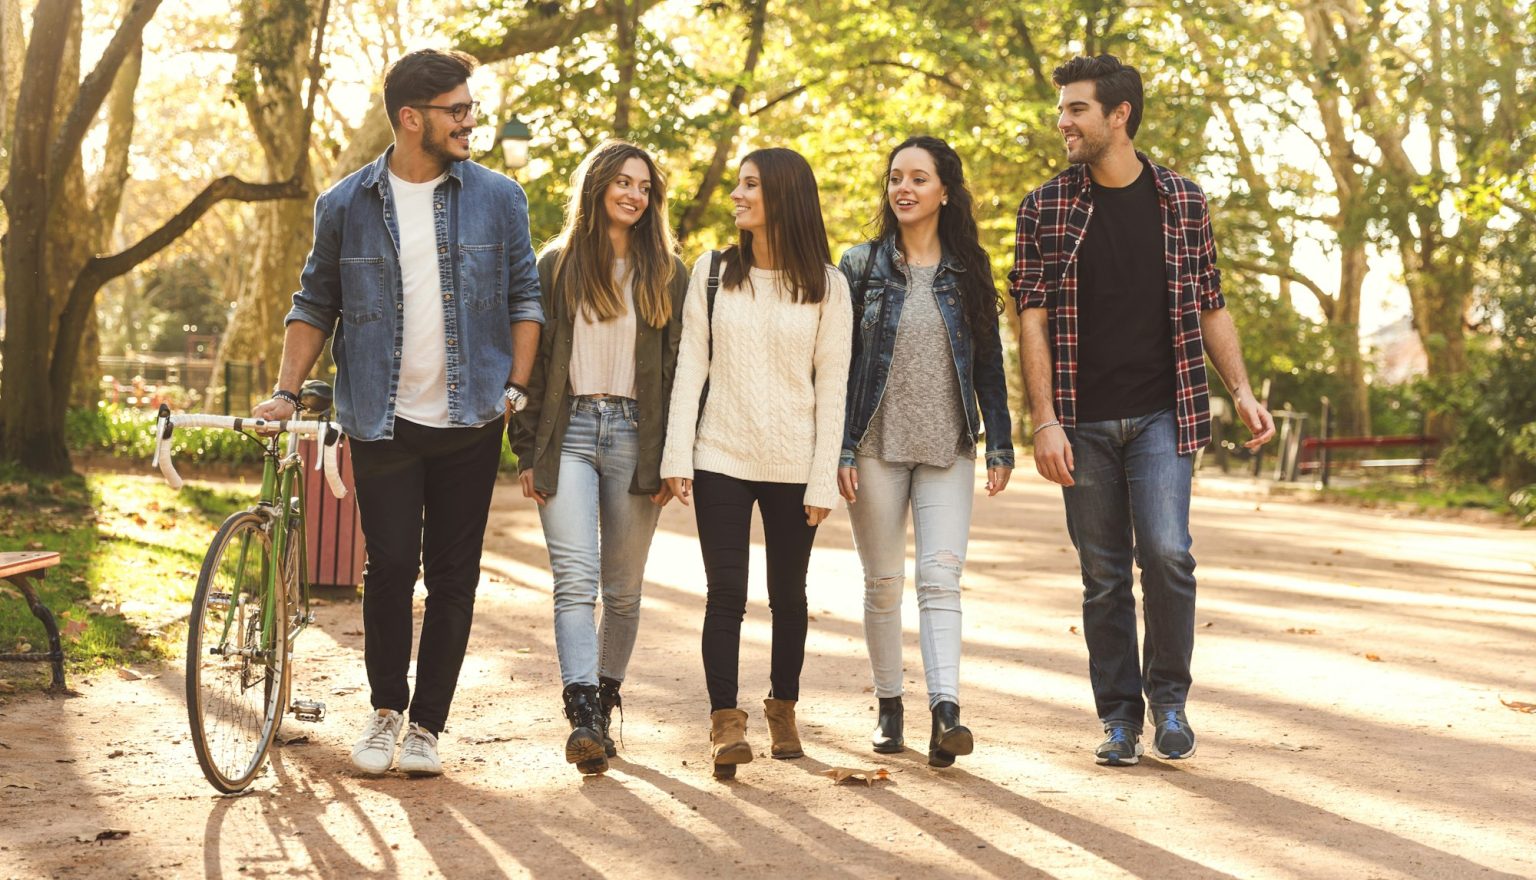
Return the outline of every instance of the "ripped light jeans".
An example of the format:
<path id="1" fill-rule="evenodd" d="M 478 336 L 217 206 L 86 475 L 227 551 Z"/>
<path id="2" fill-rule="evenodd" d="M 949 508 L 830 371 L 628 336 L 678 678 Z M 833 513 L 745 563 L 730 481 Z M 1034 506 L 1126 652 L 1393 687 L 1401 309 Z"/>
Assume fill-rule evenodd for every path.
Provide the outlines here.
<path id="1" fill-rule="evenodd" d="M 858 481 L 857 500 L 849 506 L 853 537 L 865 572 L 865 632 L 877 697 L 888 698 L 902 695 L 902 639 L 901 608 L 905 582 L 907 512 L 911 509 L 916 541 L 916 574 L 920 640 L 930 708 L 947 699 L 958 704 L 959 664 L 961 649 L 961 606 L 960 579 L 966 552 L 974 498 L 975 460 L 962 456 L 949 469 L 911 463 L 893 463 L 862 455 L 857 457 Z"/>
<path id="2" fill-rule="evenodd" d="M 638 456 L 637 403 L 617 397 L 577 397 L 573 402 L 562 448 L 557 491 L 539 509 L 554 578 L 555 637 L 563 684 L 598 684 L 599 676 L 623 681 L 636 639 L 644 570 L 660 510 L 647 496 L 629 494 Z M 595 625 L 595 608 L 600 594 L 603 608 L 600 626 Z"/>

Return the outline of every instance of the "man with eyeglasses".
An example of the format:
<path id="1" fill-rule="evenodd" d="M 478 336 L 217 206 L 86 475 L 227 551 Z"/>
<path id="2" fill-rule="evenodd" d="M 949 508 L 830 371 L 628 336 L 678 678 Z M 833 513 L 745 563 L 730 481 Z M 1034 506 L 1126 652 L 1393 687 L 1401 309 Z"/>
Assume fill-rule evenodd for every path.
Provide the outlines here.
<path id="1" fill-rule="evenodd" d="M 465 53 L 421 50 L 397 59 L 385 74 L 384 97 L 396 141 L 380 158 L 320 195 L 315 208 L 314 243 L 286 320 L 283 362 L 272 398 L 253 409 L 257 418 L 289 418 L 297 407 L 297 390 L 333 333 L 336 415 L 349 438 L 368 561 L 364 576 L 365 659 L 373 709 L 351 755 L 358 770 L 379 775 L 394 765 L 411 776 L 442 773 L 438 747 L 468 643 L 488 512 L 499 463 L 504 412 L 521 410 L 543 319 L 525 194 L 515 182 L 470 160 L 469 137 L 478 119 L 467 81 L 476 63 Z M 408 681 L 413 635 L 413 594 L 419 566 L 427 589 L 413 696 Z"/>

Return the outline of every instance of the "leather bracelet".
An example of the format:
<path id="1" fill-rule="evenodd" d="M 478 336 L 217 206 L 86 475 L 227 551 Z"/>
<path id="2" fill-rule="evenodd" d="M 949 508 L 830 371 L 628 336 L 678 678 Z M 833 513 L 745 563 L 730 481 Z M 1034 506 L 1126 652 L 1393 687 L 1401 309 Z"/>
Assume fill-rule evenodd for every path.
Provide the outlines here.
<path id="1" fill-rule="evenodd" d="M 1037 435 L 1042 431 L 1048 428 L 1061 426 L 1061 422 L 1058 420 L 1052 420 L 1034 428 L 1032 432 L 1032 437 Z"/>
<path id="2" fill-rule="evenodd" d="M 272 392 L 270 399 L 287 401 L 297 412 L 300 406 L 299 398 L 294 393 L 278 388 Z"/>

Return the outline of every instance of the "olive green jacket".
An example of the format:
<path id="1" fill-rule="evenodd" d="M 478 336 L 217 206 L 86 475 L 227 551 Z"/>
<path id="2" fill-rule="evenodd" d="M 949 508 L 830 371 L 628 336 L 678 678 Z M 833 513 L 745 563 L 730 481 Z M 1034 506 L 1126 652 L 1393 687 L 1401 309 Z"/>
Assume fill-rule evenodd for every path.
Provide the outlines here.
<path id="1" fill-rule="evenodd" d="M 537 267 L 546 319 L 529 385 L 529 404 L 509 423 L 509 438 L 521 472 L 533 468 L 535 490 L 547 494 L 556 493 L 563 440 L 569 422 L 571 399 L 568 377 L 574 333 L 574 317 L 565 306 L 564 299 L 553 290 L 552 277 L 559 249 L 552 249 L 540 257 Z M 682 326 L 682 312 L 690 275 L 681 260 L 677 260 L 670 288 L 673 309 L 668 324 L 658 330 L 637 316 L 635 381 L 639 418 L 639 457 L 629 493 L 651 495 L 660 490 L 659 469 Z"/>

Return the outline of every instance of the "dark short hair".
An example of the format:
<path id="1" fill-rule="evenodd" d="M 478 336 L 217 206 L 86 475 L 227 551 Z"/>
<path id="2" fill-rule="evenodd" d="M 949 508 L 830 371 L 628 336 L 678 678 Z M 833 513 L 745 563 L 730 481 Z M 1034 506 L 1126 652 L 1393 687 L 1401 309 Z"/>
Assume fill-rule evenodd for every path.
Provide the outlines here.
<path id="1" fill-rule="evenodd" d="M 414 104 L 425 103 L 467 81 L 477 64 L 473 57 L 461 51 L 444 51 L 425 49 L 408 53 L 390 64 L 384 75 L 384 101 L 392 129 L 398 129 L 400 120 L 399 113 L 402 108 Z"/>
<path id="2" fill-rule="evenodd" d="M 1106 115 L 1122 103 L 1130 104 L 1130 112 L 1126 124 L 1126 134 L 1133 139 L 1141 121 L 1143 106 L 1143 88 L 1141 76 L 1135 68 L 1125 64 L 1111 54 L 1102 54 L 1095 57 L 1078 56 L 1053 70 L 1052 81 L 1059 88 L 1071 83 L 1092 80 L 1095 88 L 1095 98 L 1102 106 Z"/>

